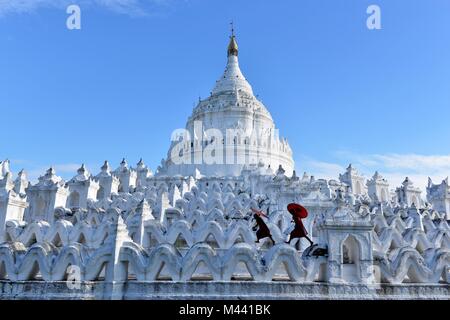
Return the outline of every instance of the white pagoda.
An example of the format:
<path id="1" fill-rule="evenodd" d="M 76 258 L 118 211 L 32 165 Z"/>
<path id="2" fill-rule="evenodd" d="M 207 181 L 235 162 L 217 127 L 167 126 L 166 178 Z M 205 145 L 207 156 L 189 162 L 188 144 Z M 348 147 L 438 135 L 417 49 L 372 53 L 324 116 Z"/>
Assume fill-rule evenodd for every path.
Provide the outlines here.
<path id="1" fill-rule="evenodd" d="M 114 171 L 106 160 L 98 174 L 92 175 L 83 164 L 71 180 L 65 181 L 51 168 L 34 184 L 29 182 L 23 170 L 14 178 L 8 159 L 0 163 L 0 299 L 186 299 L 443 299 L 449 300 L 450 264 L 449 189 L 448 178 L 440 185 L 428 184 L 427 203 L 409 178 L 393 193 L 387 180 L 377 172 L 369 182 L 351 166 L 336 180 L 317 179 L 307 173 L 298 178 L 288 141 L 279 137 L 270 113 L 254 95 L 251 87 L 239 69 L 237 38 L 232 34 L 227 52 L 228 60 L 225 72 L 217 82 L 210 96 L 195 107 L 185 129 L 174 133 L 167 157 L 154 174 L 141 159 L 134 168 L 124 159 Z M 287 205 L 293 202 L 301 203 L 310 212 L 303 224 L 316 245 L 297 239 L 289 245 L 285 243 L 292 227 Z M 265 239 L 256 244 L 251 208 L 262 210 L 269 216 L 265 220 L 275 242 Z"/>
<path id="2" fill-rule="evenodd" d="M 210 97 L 200 102 L 193 111 L 187 122 L 186 129 L 181 136 L 174 140 L 168 153 L 168 158 L 158 170 L 160 174 L 185 176 L 192 175 L 197 171 L 206 176 L 240 176 L 244 167 L 261 165 L 277 169 L 281 165 L 288 175 L 292 175 L 294 168 L 294 162 L 292 158 L 292 151 L 286 139 L 280 138 L 270 113 L 263 104 L 254 96 L 252 88 L 240 70 L 238 58 L 238 47 L 234 34 L 231 37 L 227 52 L 228 58 L 224 74 L 220 77 L 211 93 Z"/>

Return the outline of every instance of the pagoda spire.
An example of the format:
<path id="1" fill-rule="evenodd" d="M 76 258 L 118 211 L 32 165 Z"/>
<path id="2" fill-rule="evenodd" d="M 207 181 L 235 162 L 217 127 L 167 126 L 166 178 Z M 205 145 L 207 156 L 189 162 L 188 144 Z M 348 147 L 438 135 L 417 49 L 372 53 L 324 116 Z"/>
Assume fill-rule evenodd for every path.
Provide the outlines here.
<path id="1" fill-rule="evenodd" d="M 236 39 L 234 27 L 231 22 L 231 31 L 230 40 L 227 51 L 228 54 L 227 63 L 224 74 L 220 77 L 211 93 L 213 95 L 223 92 L 238 92 L 240 93 L 245 92 L 250 95 L 254 95 L 252 89 L 250 85 L 246 80 L 239 67 L 238 56 L 238 47 Z"/>
<path id="2" fill-rule="evenodd" d="M 231 24 L 231 32 L 230 41 L 228 47 L 228 57 L 234 55 L 234 56 L 238 56 L 238 46 L 235 35 L 234 30 L 234 25 L 232 21 Z"/>

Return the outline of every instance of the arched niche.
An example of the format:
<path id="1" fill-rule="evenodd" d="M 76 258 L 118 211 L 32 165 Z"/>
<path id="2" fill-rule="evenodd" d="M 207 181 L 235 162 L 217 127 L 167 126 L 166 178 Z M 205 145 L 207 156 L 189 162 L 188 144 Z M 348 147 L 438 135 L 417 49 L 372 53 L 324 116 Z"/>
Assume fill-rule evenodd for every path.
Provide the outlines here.
<path id="1" fill-rule="evenodd" d="M 360 181 L 356 181 L 355 186 L 355 192 L 353 192 L 357 195 L 361 194 L 362 192 L 362 186 Z"/>
<path id="2" fill-rule="evenodd" d="M 103 200 L 105 197 L 105 190 L 103 186 L 100 186 L 97 192 L 97 200 Z"/>
<path id="3" fill-rule="evenodd" d="M 71 208 L 78 208 L 80 204 L 80 194 L 76 191 L 72 191 L 69 196 L 68 201 L 68 207 Z"/>
<path id="4" fill-rule="evenodd" d="M 346 282 L 353 283 L 357 283 L 361 282 L 360 262 L 361 258 L 361 247 L 359 241 L 355 237 L 350 235 L 342 242 L 341 247 L 341 253 L 342 275 L 342 279 Z"/>
<path id="5" fill-rule="evenodd" d="M 381 201 L 384 202 L 388 202 L 389 200 L 388 193 L 386 189 L 382 189 L 381 192 Z"/>
<path id="6" fill-rule="evenodd" d="M 36 207 L 35 216 L 38 217 L 42 217 L 45 215 L 46 207 L 46 203 L 42 196 L 38 196 L 37 200 L 36 201 Z"/>

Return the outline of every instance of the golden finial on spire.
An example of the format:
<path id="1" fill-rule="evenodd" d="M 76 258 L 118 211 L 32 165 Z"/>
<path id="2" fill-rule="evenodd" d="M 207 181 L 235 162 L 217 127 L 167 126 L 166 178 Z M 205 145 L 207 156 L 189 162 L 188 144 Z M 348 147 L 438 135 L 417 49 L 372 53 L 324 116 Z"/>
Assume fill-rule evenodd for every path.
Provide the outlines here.
<path id="1" fill-rule="evenodd" d="M 228 46 L 228 56 L 232 55 L 237 56 L 238 56 L 238 46 L 235 37 L 234 29 L 234 25 L 233 21 L 230 23 L 231 27 L 231 33 L 230 42 Z"/>

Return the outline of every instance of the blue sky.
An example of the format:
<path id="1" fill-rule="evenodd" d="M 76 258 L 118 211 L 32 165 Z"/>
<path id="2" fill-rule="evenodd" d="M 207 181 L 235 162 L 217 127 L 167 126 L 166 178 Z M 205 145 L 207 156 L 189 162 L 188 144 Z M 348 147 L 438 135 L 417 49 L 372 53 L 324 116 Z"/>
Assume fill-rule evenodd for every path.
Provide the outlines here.
<path id="1" fill-rule="evenodd" d="M 239 44 L 241 69 L 271 113 L 281 134 L 290 140 L 299 173 L 307 171 L 318 177 L 335 177 L 351 162 L 368 177 L 377 169 L 397 186 L 408 174 L 420 187 L 424 187 L 428 175 L 440 181 L 450 174 L 450 2 L 446 0 L 319 0 L 287 0 L 275 1 L 253 0 L 39 0 L 0 0 L 0 110 L 2 129 L 0 144 L 0 159 L 10 158 L 15 172 L 24 167 L 34 179 L 52 164 L 65 179 L 71 177 L 82 162 L 95 174 L 106 158 L 116 167 L 124 156 L 133 165 L 142 157 L 153 170 L 166 155 L 172 130 L 183 127 L 198 97 L 206 97 L 224 69 L 230 21 L 234 20 Z M 66 6 L 78 2 L 82 13 L 82 30 L 66 29 Z M 367 7 L 372 4 L 380 5 L 382 30 L 367 30 Z"/>

